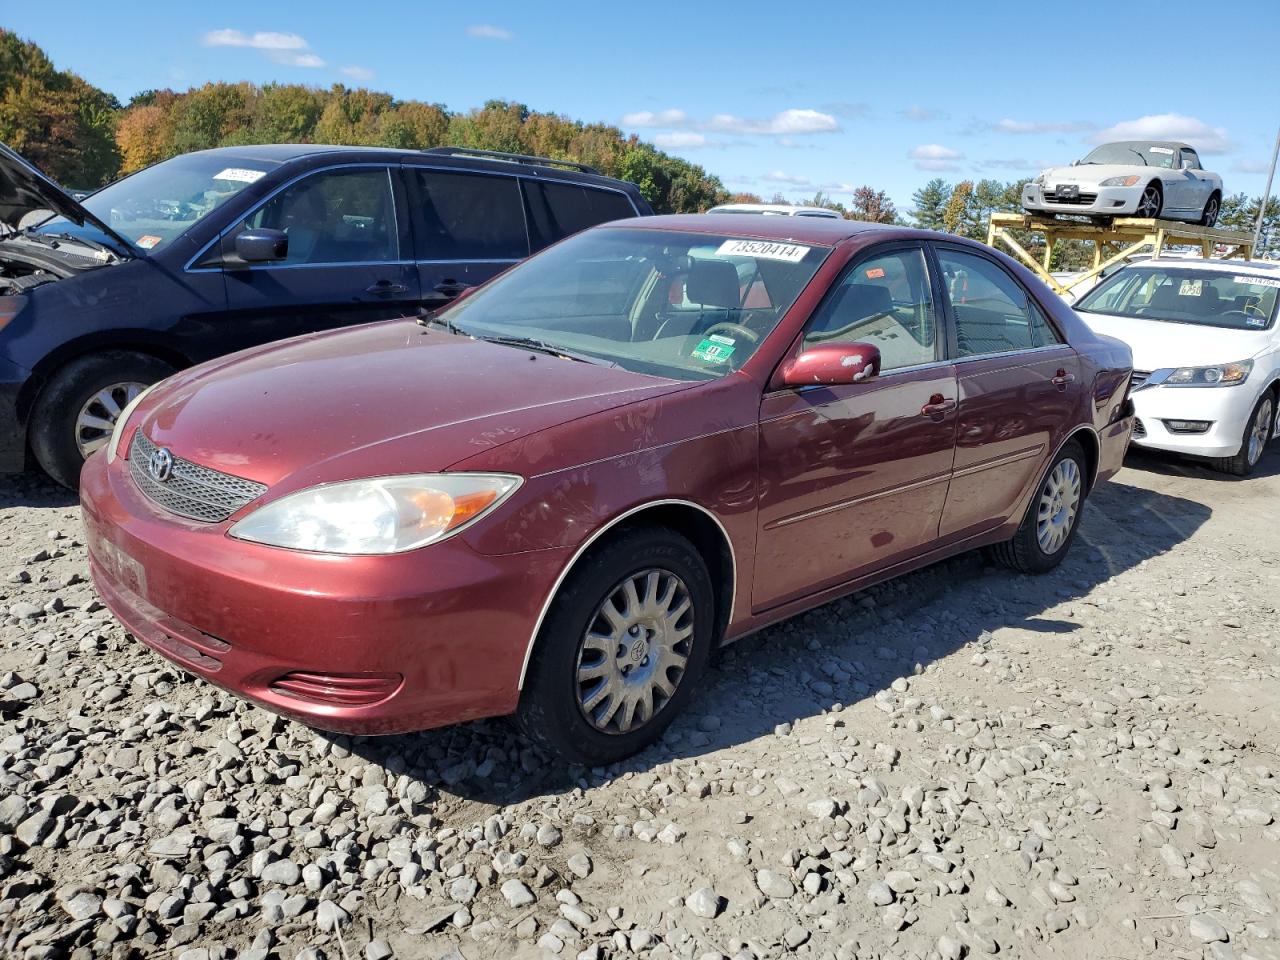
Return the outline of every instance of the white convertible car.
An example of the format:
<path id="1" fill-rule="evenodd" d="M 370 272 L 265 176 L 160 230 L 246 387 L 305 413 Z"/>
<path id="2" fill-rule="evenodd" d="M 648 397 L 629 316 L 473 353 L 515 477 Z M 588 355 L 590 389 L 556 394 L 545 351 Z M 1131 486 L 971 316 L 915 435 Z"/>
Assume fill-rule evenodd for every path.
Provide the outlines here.
<path id="1" fill-rule="evenodd" d="M 1065 214 L 1095 218 L 1122 216 L 1173 219 L 1213 226 L 1219 214 L 1223 192 L 1221 176 L 1203 170 L 1197 152 L 1186 143 L 1163 141 L 1125 141 L 1101 145 L 1072 166 L 1048 168 L 1023 188 L 1023 208 L 1034 213 Z"/>

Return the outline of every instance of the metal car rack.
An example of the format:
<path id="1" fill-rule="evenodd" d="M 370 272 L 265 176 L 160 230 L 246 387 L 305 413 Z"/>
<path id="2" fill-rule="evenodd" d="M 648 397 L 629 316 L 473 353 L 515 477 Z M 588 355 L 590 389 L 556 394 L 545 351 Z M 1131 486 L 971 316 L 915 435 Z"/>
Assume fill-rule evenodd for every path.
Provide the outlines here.
<path id="1" fill-rule="evenodd" d="M 988 224 L 987 245 L 995 247 L 1001 242 L 1060 295 L 1083 283 L 1087 283 L 1107 269 L 1126 260 L 1141 251 L 1149 249 L 1151 256 L 1158 257 L 1168 245 L 1198 245 L 1204 258 L 1218 257 L 1252 259 L 1253 235 L 1248 232 L 1206 227 L 1182 222 L 1158 219 L 1117 217 L 1106 223 L 1060 220 L 1054 217 L 1024 213 L 991 213 Z M 1081 240 L 1093 242 L 1093 268 L 1063 283 L 1049 273 L 1053 250 L 1059 240 Z M 1039 259 L 1024 248 L 1012 234 L 1011 230 L 1024 230 L 1044 235 L 1044 253 Z"/>
<path id="2" fill-rule="evenodd" d="M 600 175 L 600 171 L 589 165 L 573 161 L 488 150 L 460 147 L 441 146 L 422 150 L 425 154 L 486 159 L 540 166 L 561 167 L 589 174 Z"/>

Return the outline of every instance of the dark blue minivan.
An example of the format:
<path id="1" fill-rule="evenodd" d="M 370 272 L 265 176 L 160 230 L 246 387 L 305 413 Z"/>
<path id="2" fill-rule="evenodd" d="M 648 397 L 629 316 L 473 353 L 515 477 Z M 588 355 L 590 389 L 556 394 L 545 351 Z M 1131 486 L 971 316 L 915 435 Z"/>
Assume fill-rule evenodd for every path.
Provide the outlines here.
<path id="1" fill-rule="evenodd" d="M 174 370 L 267 341 L 437 308 L 533 252 L 571 233 L 602 222 L 653 213 L 637 188 L 576 163 L 450 147 L 423 151 L 314 145 L 226 147 L 183 155 L 146 168 L 77 202 L 10 149 L 0 146 L 0 473 L 24 470 L 30 456 L 56 480 L 74 488 L 83 458 L 106 442 L 121 410 L 141 391 Z"/>

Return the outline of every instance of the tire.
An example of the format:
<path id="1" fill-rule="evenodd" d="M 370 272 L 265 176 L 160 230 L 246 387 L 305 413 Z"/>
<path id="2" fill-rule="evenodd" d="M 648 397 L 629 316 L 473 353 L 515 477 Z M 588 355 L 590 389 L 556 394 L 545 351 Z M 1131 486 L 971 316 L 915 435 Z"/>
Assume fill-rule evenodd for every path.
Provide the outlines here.
<path id="1" fill-rule="evenodd" d="M 1142 194 L 1135 209 L 1134 216 L 1138 218 L 1151 219 L 1159 219 L 1163 208 L 1163 194 L 1162 189 L 1158 181 L 1153 181 L 1147 185 Z"/>
<path id="2" fill-rule="evenodd" d="M 716 637 L 715 597 L 707 566 L 694 546 L 685 538 L 666 529 L 648 528 L 623 533 L 592 552 L 567 578 L 553 602 L 536 644 L 515 720 L 526 737 L 565 763 L 600 767 L 620 760 L 655 742 L 688 701 L 705 670 Z M 642 720 L 643 707 L 627 705 L 647 688 L 652 699 L 648 719 Z M 657 616 L 645 623 L 647 614 L 662 610 L 662 599 L 672 590 L 667 610 L 674 615 L 668 623 Z M 645 669 L 661 650 L 672 659 L 667 669 Z M 626 593 L 626 584 L 637 582 L 638 607 Z M 671 690 L 666 693 L 650 682 L 661 673 Z M 608 603 L 617 617 L 611 624 L 602 611 Z M 659 574 L 653 590 L 647 590 L 649 575 Z M 661 640 L 664 634 L 672 642 L 650 646 L 648 640 Z M 659 633 L 646 639 L 644 632 L 656 627 Z M 630 727 L 624 724 L 628 709 L 632 710 Z M 627 603 L 624 611 L 616 601 L 621 597 Z M 598 641 L 587 643 L 589 631 Z M 679 613 L 687 598 L 689 610 Z M 674 664 L 683 655 L 683 668 Z M 687 629 L 687 638 L 675 639 Z"/>
<path id="3" fill-rule="evenodd" d="M 991 557 L 1004 566 L 1028 574 L 1045 573 L 1057 567 L 1069 551 L 1078 530 L 1086 498 L 1087 459 L 1078 441 L 1071 440 L 1064 445 L 1044 475 L 1014 537 L 991 548 Z M 1053 530 L 1042 529 L 1042 521 L 1046 521 Z M 1047 516 L 1042 516 L 1042 505 L 1047 509 Z"/>
<path id="4" fill-rule="evenodd" d="M 1275 397 L 1272 391 L 1268 389 L 1259 400 L 1247 422 L 1243 432 L 1240 449 L 1235 456 L 1215 459 L 1211 462 L 1215 469 L 1240 477 L 1248 476 L 1254 469 L 1264 453 L 1267 443 L 1272 439 L 1275 419 Z"/>
<path id="5" fill-rule="evenodd" d="M 74 360 L 57 371 L 43 389 L 36 402 L 29 429 L 29 441 L 36 460 L 49 476 L 65 487 L 77 490 L 80 471 L 86 456 L 109 441 L 110 429 L 124 404 L 143 389 L 175 372 L 170 365 L 152 356 L 124 351 L 108 351 Z"/>
<path id="6" fill-rule="evenodd" d="M 1220 212 L 1220 207 L 1221 199 L 1218 193 L 1214 192 L 1207 201 L 1201 217 L 1199 221 L 1200 225 L 1211 228 L 1215 226 Z"/>

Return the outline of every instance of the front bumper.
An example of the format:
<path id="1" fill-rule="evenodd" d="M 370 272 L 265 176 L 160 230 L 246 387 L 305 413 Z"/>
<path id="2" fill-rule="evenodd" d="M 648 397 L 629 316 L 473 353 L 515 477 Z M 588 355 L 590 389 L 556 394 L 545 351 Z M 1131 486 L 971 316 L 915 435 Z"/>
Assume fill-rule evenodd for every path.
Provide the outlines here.
<path id="1" fill-rule="evenodd" d="M 1027 184 L 1023 189 L 1022 202 L 1024 210 L 1086 216 L 1121 216 L 1133 214 L 1136 210 L 1143 191 L 1143 185 L 1139 184 L 1131 187 L 1096 187 L 1089 185 L 1080 185 L 1079 199 L 1066 202 L 1057 199 L 1056 184 L 1046 185 Z"/>
<path id="2" fill-rule="evenodd" d="M 514 711 L 526 648 L 544 601 L 572 550 L 567 547 L 500 556 L 481 555 L 457 538 L 404 554 L 378 557 L 346 557 L 304 553 L 243 542 L 225 536 L 230 523 L 206 524 L 167 514 L 137 491 L 124 458 L 109 466 L 101 453 L 88 460 L 81 477 L 81 496 L 93 579 L 105 603 L 135 637 L 191 673 L 283 715 L 321 729 L 353 734 L 388 734 L 420 730 Z M 300 686 L 287 675 L 331 677 L 334 697 L 290 692 Z M 393 688 L 374 703 L 335 702 L 355 691 L 385 688 Z M 300 687 L 323 692 L 313 679 Z"/>
<path id="3" fill-rule="evenodd" d="M 19 416 L 18 407 L 19 393 L 30 377 L 29 372 L 0 357 L 0 474 L 21 472 L 25 466 L 26 435 L 25 424 Z"/>
<path id="4" fill-rule="evenodd" d="M 1131 395 L 1141 428 L 1134 431 L 1133 444 L 1144 448 L 1210 458 L 1230 457 L 1239 452 L 1245 428 L 1259 397 L 1248 382 L 1238 386 L 1222 387 L 1176 387 L 1160 386 L 1142 387 L 1133 391 Z M 1212 423 L 1204 433 L 1181 433 L 1171 429 L 1167 421 L 1207 421 Z"/>

